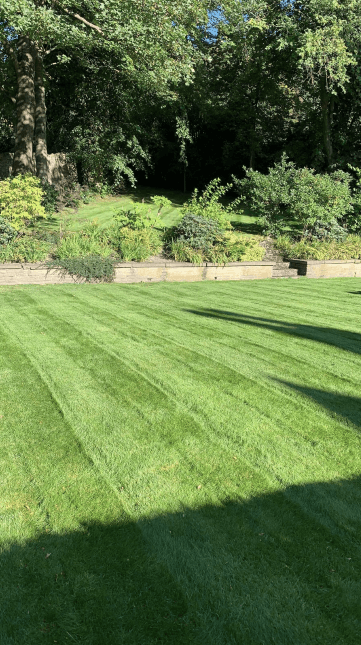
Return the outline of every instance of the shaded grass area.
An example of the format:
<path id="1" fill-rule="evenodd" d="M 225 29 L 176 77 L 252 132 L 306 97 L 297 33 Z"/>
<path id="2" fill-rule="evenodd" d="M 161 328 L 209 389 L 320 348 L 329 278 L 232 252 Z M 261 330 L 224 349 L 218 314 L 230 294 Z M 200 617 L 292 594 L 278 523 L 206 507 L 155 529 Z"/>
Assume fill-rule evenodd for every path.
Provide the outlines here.
<path id="1" fill-rule="evenodd" d="M 149 204 L 153 213 L 157 213 L 157 207 L 152 204 L 150 197 L 156 195 L 165 195 L 172 202 L 171 206 L 162 209 L 161 217 L 166 228 L 178 224 L 181 218 L 180 210 L 185 201 L 191 197 L 191 193 L 184 193 L 177 191 L 145 187 L 139 187 L 130 193 L 120 196 L 94 199 L 91 203 L 83 205 L 76 211 L 68 209 L 63 214 L 59 213 L 48 219 L 39 223 L 39 227 L 48 230 L 58 230 L 64 214 L 68 220 L 68 226 L 70 231 L 79 231 L 87 223 L 96 219 L 101 227 L 109 226 L 115 213 L 120 209 L 143 201 Z M 250 234 L 262 234 L 261 228 L 257 223 L 257 215 L 248 206 L 243 205 L 244 214 L 234 216 L 232 223 L 237 229 Z"/>
<path id="2" fill-rule="evenodd" d="M 0 335 L 1 533 L 0 642 L 8 645 L 18 643 L 129 643 L 302 644 L 359 644 L 361 635 L 360 584 L 361 557 L 360 546 L 361 510 L 360 279 L 306 281 L 302 280 L 211 284 L 93 285 L 0 288 Z"/>

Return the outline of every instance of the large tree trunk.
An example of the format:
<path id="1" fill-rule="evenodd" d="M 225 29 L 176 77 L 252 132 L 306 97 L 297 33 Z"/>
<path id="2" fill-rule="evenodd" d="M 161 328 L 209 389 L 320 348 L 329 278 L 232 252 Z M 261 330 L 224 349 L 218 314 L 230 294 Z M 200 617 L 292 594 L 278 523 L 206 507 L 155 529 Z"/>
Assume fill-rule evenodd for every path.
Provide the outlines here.
<path id="1" fill-rule="evenodd" d="M 35 115 L 35 137 L 34 142 L 35 146 L 36 172 L 37 176 L 42 180 L 47 180 L 48 176 L 48 160 L 46 134 L 46 109 L 45 92 L 43 68 L 43 61 L 39 52 L 35 52 L 35 98 L 36 102 Z"/>
<path id="2" fill-rule="evenodd" d="M 333 117 L 333 111 L 334 101 L 332 95 L 328 92 L 325 77 L 321 81 L 321 97 L 322 119 L 322 128 L 324 147 L 327 160 L 327 165 L 331 166 L 333 162 L 332 130 L 331 129 Z"/>
<path id="3" fill-rule="evenodd" d="M 34 73 L 35 69 L 34 52 L 32 44 L 28 38 L 24 36 L 20 36 L 18 42 L 18 63 L 16 67 L 18 87 L 17 100 L 17 119 L 15 143 L 15 149 L 12 173 L 14 175 L 30 172 L 34 174 L 33 153 L 35 98 Z"/>

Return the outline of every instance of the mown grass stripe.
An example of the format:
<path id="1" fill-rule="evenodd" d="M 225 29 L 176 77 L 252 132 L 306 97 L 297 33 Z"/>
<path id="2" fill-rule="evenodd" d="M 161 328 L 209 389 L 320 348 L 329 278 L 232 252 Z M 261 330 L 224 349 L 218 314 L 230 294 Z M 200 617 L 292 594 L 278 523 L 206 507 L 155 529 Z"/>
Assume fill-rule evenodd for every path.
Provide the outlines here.
<path id="1" fill-rule="evenodd" d="M 266 330 L 218 318 L 205 319 L 191 315 L 186 309 L 216 308 L 237 313 L 256 291 L 258 302 L 245 307 L 247 314 L 265 318 L 267 307 L 273 307 L 274 319 L 303 324 L 303 311 L 288 314 L 290 286 L 279 284 L 274 302 L 266 281 L 253 291 L 250 284 L 200 285 L 108 285 L 8 289 L 0 295 L 0 318 L 13 345 L 22 351 L 32 373 L 42 376 L 45 395 L 63 415 L 62 421 L 81 454 L 93 459 L 92 470 L 117 506 L 111 519 L 63 531 L 60 523 L 67 524 L 65 509 L 59 516 L 59 529 L 8 550 L 13 566 L 29 557 L 33 574 L 23 572 L 11 582 L 10 558 L 4 569 L 17 609 L 7 608 L 13 626 L 0 627 L 5 645 L 15 639 L 34 644 L 64 640 L 64 628 L 81 643 L 211 643 L 226 645 L 267 642 L 333 645 L 357 645 L 361 637 L 360 588 L 360 477 L 359 354 L 320 341 L 282 333 L 276 326 Z M 291 290 L 306 306 L 309 327 L 329 327 L 330 315 L 319 287 L 295 281 Z M 40 552 L 51 547 L 61 554 L 68 577 L 60 588 L 46 572 Z M 41 609 L 47 632 L 31 617 L 31 624 L 18 618 L 26 605 L 26 594 L 34 583 L 33 572 L 39 580 L 31 607 Z M 18 391 L 9 390 L 9 406 L 24 386 L 21 381 L 22 363 L 14 353 L 14 377 L 18 379 Z M 350 333 L 348 314 L 353 316 L 353 299 L 343 296 L 345 320 L 338 328 Z M 44 488 L 45 496 L 35 489 L 45 517 L 53 495 Z M 19 471 L 19 489 L 28 487 L 25 470 Z M 39 389 L 26 406 L 32 409 L 42 397 Z M 34 432 L 46 452 L 51 450 L 35 427 Z M 320 300 L 317 316 L 307 302 Z M 78 518 L 86 510 L 78 496 Z M 119 519 L 117 503 L 127 510 Z M 12 454 L 11 436 L 7 437 L 8 454 Z M 32 452 L 26 456 L 34 469 Z M 132 485 L 122 487 L 125 476 Z"/>

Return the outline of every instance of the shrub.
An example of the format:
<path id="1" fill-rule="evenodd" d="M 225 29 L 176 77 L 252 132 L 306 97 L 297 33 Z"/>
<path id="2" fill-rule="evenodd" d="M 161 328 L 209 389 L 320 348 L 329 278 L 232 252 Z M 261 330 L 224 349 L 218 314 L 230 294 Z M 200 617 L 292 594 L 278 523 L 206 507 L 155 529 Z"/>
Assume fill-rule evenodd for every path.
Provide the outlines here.
<path id="1" fill-rule="evenodd" d="M 45 260 L 49 253 L 51 248 L 49 243 L 39 240 L 32 236 L 24 235 L 25 236 L 20 236 L 13 240 L 5 246 L 0 248 L 0 262 L 37 262 Z"/>
<path id="2" fill-rule="evenodd" d="M 86 256 L 88 257 L 67 258 L 51 261 L 47 263 L 48 269 L 55 268 L 60 269 L 63 274 L 68 274 L 79 279 L 84 279 L 85 282 L 112 282 L 114 279 L 114 264 L 115 260 L 109 257 L 106 258 L 101 256 Z"/>
<path id="3" fill-rule="evenodd" d="M 223 264 L 234 261 L 262 261 L 265 253 L 265 249 L 259 245 L 260 238 L 239 233 L 230 233 L 226 232 L 222 237 L 220 241 L 213 246 L 201 249 L 194 248 L 188 244 L 186 240 L 178 239 L 171 240 L 167 248 L 167 254 L 174 259 L 178 261 L 191 262 L 194 264 L 200 264 L 206 262 L 211 262 L 217 264 Z"/>
<path id="4" fill-rule="evenodd" d="M 153 255 L 157 254 L 161 251 L 162 245 L 159 233 L 152 228 L 147 228 L 138 230 L 134 230 L 125 226 L 116 238 L 114 248 L 122 259 L 126 261 L 144 261 Z"/>
<path id="5" fill-rule="evenodd" d="M 347 222 L 347 226 L 348 230 L 354 233 L 361 233 L 361 169 L 348 164 L 349 169 L 353 174 L 353 178 L 351 186 L 352 198 L 353 211 L 348 217 Z"/>
<path id="6" fill-rule="evenodd" d="M 361 237 L 354 235 L 349 235 L 344 241 L 338 242 L 334 240 L 330 241 L 312 240 L 303 239 L 294 243 L 288 236 L 280 236 L 276 242 L 276 247 L 280 250 L 284 257 L 298 259 L 328 260 L 337 259 L 361 259 Z"/>
<path id="7" fill-rule="evenodd" d="M 151 197 L 151 201 L 158 207 L 158 216 L 160 216 L 161 210 L 165 207 L 171 206 L 172 204 L 171 199 L 170 201 L 167 197 L 163 196 L 156 195 Z"/>
<path id="8" fill-rule="evenodd" d="M 197 189 L 193 192 L 191 199 L 184 204 L 181 211 L 183 215 L 190 213 L 196 216 L 200 216 L 207 219 L 211 219 L 217 221 L 220 227 L 225 230 L 231 228 L 230 218 L 237 208 L 239 210 L 240 199 L 236 199 L 229 206 L 225 206 L 219 201 L 232 187 L 232 183 L 225 186 L 221 186 L 221 180 L 217 178 L 211 181 L 201 195 Z"/>
<path id="9" fill-rule="evenodd" d="M 236 186 L 243 199 L 247 199 L 254 209 L 258 211 L 266 233 L 276 236 L 285 231 L 288 227 L 287 220 L 293 219 L 302 226 L 304 233 L 311 237 L 314 235 L 319 236 L 322 230 L 327 234 L 336 224 L 341 225 L 347 223 L 348 216 L 353 212 L 352 197 L 350 185 L 352 176 L 342 171 L 337 171 L 330 174 L 318 174 L 312 169 L 305 168 L 297 169 L 294 163 L 289 161 L 284 153 L 280 162 L 275 164 L 269 171 L 268 175 L 264 175 L 260 172 L 244 168 L 246 176 L 242 181 L 233 177 Z"/>
<path id="10" fill-rule="evenodd" d="M 16 236 L 17 232 L 14 227 L 11 226 L 8 221 L 1 217 L 0 218 L 0 245 L 5 245 L 12 241 Z"/>
<path id="11" fill-rule="evenodd" d="M 201 264 L 206 261 L 205 255 L 203 251 L 190 247 L 185 241 L 177 240 L 171 240 L 170 244 L 168 248 L 168 255 L 173 259 L 180 262 L 190 262 L 194 264 Z"/>
<path id="12" fill-rule="evenodd" d="M 120 209 L 114 217 L 114 228 L 117 229 L 126 228 L 134 230 L 139 230 L 157 227 L 163 227 L 163 223 L 159 216 L 152 213 L 150 206 L 142 203 L 140 204 L 135 204 L 130 207 Z"/>
<path id="13" fill-rule="evenodd" d="M 182 219 L 178 226 L 174 228 L 172 232 L 175 239 L 186 243 L 190 247 L 194 249 L 199 249 L 205 251 L 210 249 L 216 242 L 221 240 L 223 235 L 224 231 L 217 220 L 212 219 L 190 213 L 187 213 Z"/>
<path id="14" fill-rule="evenodd" d="M 60 196 L 59 192 L 52 184 L 45 180 L 41 182 L 41 186 L 43 194 L 42 200 L 42 204 L 46 213 L 52 215 L 58 211 L 58 201 Z"/>
<path id="15" fill-rule="evenodd" d="M 32 175 L 19 175 L 13 178 L 8 178 L 0 182 L 0 216 L 8 221 L 14 229 L 19 230 L 25 226 L 32 223 L 38 218 L 47 218 L 44 206 L 42 205 L 43 193 L 40 180 Z"/>
<path id="16" fill-rule="evenodd" d="M 259 245 L 262 238 L 256 236 L 252 236 L 240 233 L 231 232 L 225 234 L 223 243 L 225 246 L 225 252 L 229 261 L 262 261 L 265 254 L 265 248 Z"/>

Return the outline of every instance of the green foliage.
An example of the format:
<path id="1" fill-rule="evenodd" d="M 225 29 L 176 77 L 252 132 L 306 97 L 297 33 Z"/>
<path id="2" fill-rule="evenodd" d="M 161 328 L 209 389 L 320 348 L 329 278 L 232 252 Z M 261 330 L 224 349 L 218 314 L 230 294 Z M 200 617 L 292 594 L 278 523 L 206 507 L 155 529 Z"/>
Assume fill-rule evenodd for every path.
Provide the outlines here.
<path id="1" fill-rule="evenodd" d="M 123 226 L 113 243 L 115 242 L 115 249 L 123 261 L 145 261 L 150 257 L 157 254 L 161 251 L 162 245 L 159 232 L 152 228 L 133 229 Z"/>
<path id="2" fill-rule="evenodd" d="M 152 213 L 151 208 L 142 202 L 141 204 L 134 204 L 130 207 L 120 209 L 114 217 L 115 225 L 115 229 L 120 229 L 124 227 L 134 230 L 139 230 L 156 227 L 162 227 L 163 223 L 159 216 Z M 162 198 L 163 202 L 167 198 Z"/>
<path id="3" fill-rule="evenodd" d="M 303 239 L 294 243 L 288 236 L 280 236 L 276 241 L 276 248 L 281 251 L 284 257 L 298 259 L 327 260 L 340 259 L 361 259 L 361 237 L 356 235 L 350 235 L 343 241 L 339 242 L 334 240 L 330 241 L 312 240 Z"/>
<path id="4" fill-rule="evenodd" d="M 164 196 L 159 195 L 155 195 L 150 198 L 154 205 L 158 206 L 158 216 L 160 215 L 162 208 L 166 207 L 170 207 L 172 204 L 171 200 Z"/>
<path id="5" fill-rule="evenodd" d="M 325 223 L 321 222 L 316 222 L 314 226 L 310 228 L 310 230 L 305 229 L 302 236 L 311 240 L 338 241 L 336 242 L 343 241 L 347 238 L 348 234 L 348 230 L 339 224 L 337 220 L 335 218 L 329 222 Z"/>
<path id="6" fill-rule="evenodd" d="M 347 221 L 347 225 L 349 230 L 355 233 L 361 232 L 361 168 L 355 167 L 348 163 L 348 168 L 353 175 L 352 190 L 352 199 L 353 211 L 348 217 Z"/>
<path id="7" fill-rule="evenodd" d="M 265 249 L 259 245 L 260 238 L 236 232 L 222 232 L 217 222 L 194 216 L 184 216 L 180 227 L 172 230 L 166 244 L 166 250 L 168 255 L 178 261 L 189 262 L 196 264 L 207 262 L 219 264 L 236 261 L 260 261 L 264 258 Z M 182 232 L 178 236 L 174 234 L 178 231 Z M 204 227 L 204 222 L 208 225 Z"/>
<path id="8" fill-rule="evenodd" d="M 49 253 L 52 246 L 48 243 L 37 239 L 33 236 L 24 235 L 12 240 L 11 242 L 4 246 L 0 247 L 0 263 L 12 262 L 16 262 L 20 263 L 25 262 L 39 262 L 45 260 Z"/>
<path id="9" fill-rule="evenodd" d="M 100 256 L 105 258 L 110 256 L 113 252 L 108 243 L 108 236 L 107 231 L 100 229 L 95 221 L 83 228 L 79 233 L 67 233 L 62 239 L 54 252 L 54 256 L 62 260 L 70 258 L 82 258 L 91 256 L 95 257 Z"/>
<path id="10" fill-rule="evenodd" d="M 197 189 L 193 192 L 191 199 L 186 202 L 182 208 L 182 214 L 185 215 L 189 213 L 208 219 L 216 220 L 222 229 L 231 229 L 230 218 L 237 208 L 240 213 L 239 205 L 241 199 L 236 199 L 229 206 L 224 206 L 220 201 L 233 185 L 231 184 L 222 186 L 220 178 L 212 180 L 200 195 Z"/>
<path id="11" fill-rule="evenodd" d="M 0 245 L 5 245 L 12 241 L 15 236 L 16 238 L 17 232 L 14 227 L 11 226 L 8 221 L 1 217 L 0 218 Z"/>
<path id="12" fill-rule="evenodd" d="M 299 169 L 283 154 L 281 161 L 275 164 L 266 175 L 254 170 L 244 168 L 247 176 L 242 180 L 233 179 L 243 199 L 247 199 L 259 214 L 266 233 L 276 236 L 288 229 L 287 220 L 293 219 L 303 227 L 304 233 L 312 236 L 314 229 L 318 237 L 323 229 L 326 234 L 339 223 L 347 220 L 347 216 L 353 211 L 352 198 L 350 186 L 351 176 L 343 171 L 336 171 L 330 174 L 317 174 L 314 169 L 304 168 Z"/>
<path id="13" fill-rule="evenodd" d="M 263 261 L 265 250 L 260 244 L 261 238 L 257 236 L 253 236 L 235 232 L 225 232 L 222 243 L 224 246 L 228 261 Z"/>
<path id="14" fill-rule="evenodd" d="M 43 198 L 43 193 L 40 180 L 29 174 L 24 175 L 20 175 L 0 181 L 0 211 L 1 217 L 9 221 L 14 229 L 19 230 L 32 223 L 39 218 L 46 218 L 47 214 L 42 204 Z"/>
<path id="15" fill-rule="evenodd" d="M 210 255 L 199 249 L 196 249 L 187 244 L 187 242 L 180 240 L 171 240 L 168 249 L 168 253 L 169 257 L 179 262 L 190 262 L 193 264 L 201 264 L 207 260 L 207 257 L 209 260 Z"/>
<path id="16" fill-rule="evenodd" d="M 59 210 L 58 209 L 59 191 L 52 184 L 47 181 L 41 181 L 41 187 L 43 192 L 42 205 L 45 211 L 48 215 L 52 215 Z"/>
<path id="17" fill-rule="evenodd" d="M 204 251 L 209 250 L 216 242 L 221 240 L 224 231 L 217 220 L 190 213 L 187 213 L 182 219 L 178 226 L 174 229 L 173 234 L 174 238 L 181 242 L 186 242 L 187 246 Z"/>
<path id="18" fill-rule="evenodd" d="M 64 274 L 68 274 L 78 279 L 82 279 L 86 282 L 112 282 L 114 279 L 114 266 L 115 260 L 112 258 L 99 255 L 89 255 L 85 257 L 71 257 L 55 260 L 47 263 L 48 269 L 60 269 Z"/>

